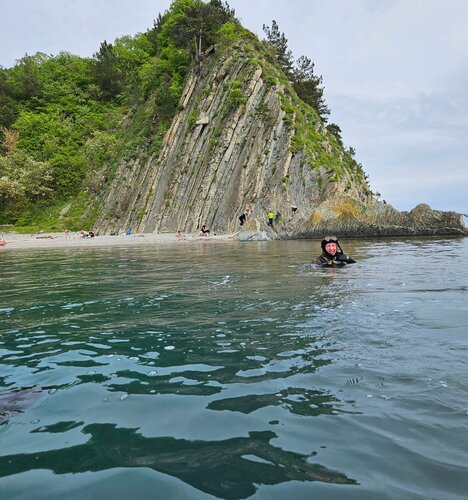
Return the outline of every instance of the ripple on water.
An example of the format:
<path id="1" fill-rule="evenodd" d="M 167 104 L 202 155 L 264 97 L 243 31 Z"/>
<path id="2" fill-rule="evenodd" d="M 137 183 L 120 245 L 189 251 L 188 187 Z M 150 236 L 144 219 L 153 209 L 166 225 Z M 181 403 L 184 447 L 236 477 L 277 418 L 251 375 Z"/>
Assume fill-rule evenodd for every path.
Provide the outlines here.
<path id="1" fill-rule="evenodd" d="M 358 258 L 358 264 L 342 270 L 315 270 L 301 265 L 318 252 L 318 242 L 275 242 L 246 245 L 207 245 L 180 247 L 9 253 L 0 263 L 5 286 L 0 290 L 2 333 L 0 340 L 0 388 L 46 388 L 40 400 L 25 403 L 22 411 L 8 413 L 11 424 L 1 426 L 0 489 L 21 472 L 45 478 L 49 469 L 63 478 L 78 477 L 89 494 L 98 496 L 96 476 L 109 468 L 125 470 L 126 478 L 135 478 L 142 466 L 161 475 L 138 476 L 139 486 L 158 488 L 169 475 L 177 478 L 182 497 L 193 495 L 193 489 L 220 498 L 245 498 L 257 494 L 282 496 L 284 483 L 290 496 L 311 498 L 323 491 L 316 486 L 327 482 L 327 495 L 334 499 L 351 493 L 356 498 L 465 498 L 468 463 L 462 440 L 468 414 L 465 378 L 467 306 L 463 270 L 468 254 L 465 240 L 429 240 L 346 241 L 346 251 Z M 75 456 L 94 456 L 92 468 Z M 101 454 L 99 443 L 105 442 L 107 453 Z M 421 258 L 432 262 L 421 270 Z M 66 480 L 60 492 L 70 493 Z"/>

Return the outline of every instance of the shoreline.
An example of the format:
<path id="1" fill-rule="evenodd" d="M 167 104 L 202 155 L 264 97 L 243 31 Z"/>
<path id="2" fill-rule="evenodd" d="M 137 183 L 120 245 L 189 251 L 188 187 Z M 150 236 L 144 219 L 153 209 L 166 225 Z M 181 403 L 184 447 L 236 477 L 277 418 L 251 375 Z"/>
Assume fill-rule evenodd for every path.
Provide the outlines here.
<path id="1" fill-rule="evenodd" d="M 139 233 L 128 235 L 106 235 L 90 237 L 80 237 L 78 233 L 40 233 L 36 234 L 4 233 L 0 238 L 0 250 L 29 249 L 77 248 L 86 248 L 151 245 L 200 242 L 238 241 L 237 237 L 238 233 L 207 236 L 200 236 L 197 234 L 187 234 L 183 237 L 179 237 L 174 233 Z"/>
<path id="2" fill-rule="evenodd" d="M 175 233 L 137 233 L 129 235 L 106 235 L 90 237 L 80 237 L 79 232 L 69 233 L 59 232 L 26 234 L 18 233 L 0 233 L 0 251 L 54 249 L 74 248 L 78 249 L 83 248 L 128 247 L 173 244 L 177 243 L 186 244 L 199 242 L 206 243 L 258 241 L 279 241 L 304 240 L 320 242 L 324 235 L 333 233 L 325 231 L 309 237 L 271 239 L 267 238 L 243 238 L 240 232 L 208 236 L 201 236 L 197 233 L 186 234 L 181 238 Z M 411 234 L 383 235 L 368 236 L 368 238 L 383 239 L 431 239 L 436 238 L 455 239 L 467 237 L 467 234 L 451 234 L 447 235 L 435 234 Z M 346 235 L 341 235 L 339 240 L 359 239 L 364 236 Z"/>

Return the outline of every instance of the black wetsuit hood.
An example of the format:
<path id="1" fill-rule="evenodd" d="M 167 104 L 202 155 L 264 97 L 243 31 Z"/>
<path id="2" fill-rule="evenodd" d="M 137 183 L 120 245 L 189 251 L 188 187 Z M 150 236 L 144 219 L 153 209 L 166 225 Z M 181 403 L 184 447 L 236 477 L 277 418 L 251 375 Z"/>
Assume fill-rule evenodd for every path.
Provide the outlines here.
<path id="1" fill-rule="evenodd" d="M 333 260 L 336 256 L 336 255 L 344 253 L 343 252 L 339 242 L 337 238 L 333 236 L 329 237 L 325 237 L 321 242 L 321 246 L 324 257 L 325 255 L 328 259 Z M 335 256 L 328 253 L 325 249 L 325 246 L 329 243 L 335 243 L 337 247 L 337 252 Z"/>

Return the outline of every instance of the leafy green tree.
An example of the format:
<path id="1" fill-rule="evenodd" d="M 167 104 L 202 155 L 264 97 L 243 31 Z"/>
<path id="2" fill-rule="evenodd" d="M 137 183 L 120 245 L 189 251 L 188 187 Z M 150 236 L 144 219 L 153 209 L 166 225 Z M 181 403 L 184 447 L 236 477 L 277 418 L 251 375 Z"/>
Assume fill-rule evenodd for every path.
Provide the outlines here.
<path id="1" fill-rule="evenodd" d="M 242 89 L 241 82 L 238 80 L 232 80 L 229 85 L 229 92 L 227 102 L 228 107 L 232 108 L 236 108 L 241 104 L 245 103 L 247 99 Z"/>
<path id="2" fill-rule="evenodd" d="M 92 61 L 90 58 L 82 58 L 64 51 L 53 57 L 51 57 L 41 64 L 39 71 L 42 87 L 41 103 L 45 105 L 52 103 L 59 103 L 63 106 L 74 106 L 84 104 L 88 99 L 88 89 L 94 83 L 91 75 Z"/>
<path id="3" fill-rule="evenodd" d="M 19 133 L 15 130 L 2 126 L 0 126 L 1 148 L 5 153 L 11 153 L 17 150 L 18 143 L 19 139 Z"/>
<path id="4" fill-rule="evenodd" d="M 12 97 L 13 91 L 8 81 L 8 75 L 7 70 L 0 67 L 0 127 L 10 127 L 14 122 L 17 116 L 18 112 L 18 107 L 16 102 L 14 98 Z"/>
<path id="5" fill-rule="evenodd" d="M 103 131 L 97 131 L 88 139 L 84 145 L 84 153 L 90 165 L 96 170 L 101 168 L 112 161 L 118 149 L 118 142 L 114 133 Z"/>
<path id="6" fill-rule="evenodd" d="M 40 67 L 49 58 L 46 54 L 39 52 L 32 56 L 26 55 L 18 61 L 16 65 L 9 71 L 9 76 L 8 80 L 14 97 L 20 101 L 29 101 L 33 104 L 37 104 L 37 99 L 41 97 L 43 88 L 40 76 Z"/>
<path id="7" fill-rule="evenodd" d="M 196 40 L 201 36 L 201 45 L 203 50 L 215 43 L 218 29 L 225 23 L 234 19 L 234 11 L 230 9 L 227 3 L 216 0 L 206 3 L 199 0 L 177 0 L 173 4 L 173 11 L 170 16 L 166 19 L 165 28 L 172 43 L 178 48 L 189 50 L 193 55 L 196 51 Z"/>
<path id="8" fill-rule="evenodd" d="M 139 34 L 134 37 L 127 35 L 116 39 L 114 43 L 114 52 L 116 59 L 116 63 L 122 75 L 126 80 L 132 78 L 135 74 L 137 69 L 151 58 L 151 45 L 146 36 L 147 35 Z"/>
<path id="9" fill-rule="evenodd" d="M 6 155 L 0 155 L 0 211 L 1 215 L 0 220 L 4 222 L 10 222 L 19 217 L 24 210 L 45 199 L 50 197 L 53 193 L 53 174 L 51 166 L 43 162 L 37 162 L 23 152 L 18 150 Z"/>

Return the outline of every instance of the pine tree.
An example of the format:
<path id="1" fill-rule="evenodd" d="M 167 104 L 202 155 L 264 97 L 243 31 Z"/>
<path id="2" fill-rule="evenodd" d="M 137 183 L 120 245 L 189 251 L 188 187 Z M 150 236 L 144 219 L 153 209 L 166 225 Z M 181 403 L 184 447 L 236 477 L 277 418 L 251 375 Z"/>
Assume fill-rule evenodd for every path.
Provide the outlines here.
<path id="1" fill-rule="evenodd" d="M 288 79 L 292 84 L 299 97 L 314 108 L 321 119 L 326 124 L 330 110 L 325 103 L 323 94 L 324 90 L 321 76 L 316 76 L 314 72 L 314 64 L 311 59 L 305 56 L 298 57 L 295 65 L 291 50 L 288 47 L 288 41 L 285 36 L 280 30 L 277 22 L 273 19 L 271 29 L 268 25 L 263 25 L 263 29 L 266 35 L 266 42 L 273 52 L 278 62 Z"/>
<path id="2" fill-rule="evenodd" d="M 314 72 L 314 64 L 311 59 L 305 56 L 301 56 L 297 61 L 293 73 L 292 81 L 294 89 L 300 98 L 314 108 L 324 123 L 327 122 L 330 110 L 325 103 L 324 97 L 323 95 L 324 89 L 322 85 L 322 76 L 316 76 Z"/>
<path id="3" fill-rule="evenodd" d="M 343 146 L 343 143 L 341 133 L 342 133 L 341 129 L 338 124 L 334 123 L 330 123 L 332 124 L 327 125 L 327 129 L 337 140 L 340 145 Z"/>
<path id="4" fill-rule="evenodd" d="M 277 22 L 272 19 L 272 26 L 263 25 L 263 30 L 267 36 L 266 41 L 275 55 L 277 60 L 286 76 L 290 80 L 293 74 L 293 56 L 291 51 L 288 47 L 288 41 L 285 36 L 284 33 L 280 32 Z"/>
<path id="5" fill-rule="evenodd" d="M 99 52 L 94 54 L 94 59 L 93 76 L 96 83 L 100 88 L 104 98 L 111 98 L 116 96 L 122 89 L 122 75 L 118 63 L 118 59 L 112 44 L 105 41 L 101 43 Z"/>

